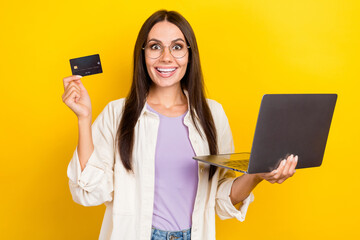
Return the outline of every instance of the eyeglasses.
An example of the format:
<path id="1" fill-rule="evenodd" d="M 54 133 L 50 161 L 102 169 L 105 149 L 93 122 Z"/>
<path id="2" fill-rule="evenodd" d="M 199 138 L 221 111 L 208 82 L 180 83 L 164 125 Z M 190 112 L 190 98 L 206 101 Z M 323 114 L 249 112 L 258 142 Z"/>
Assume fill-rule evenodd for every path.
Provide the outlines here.
<path id="1" fill-rule="evenodd" d="M 145 51 L 145 56 L 152 59 L 156 59 L 160 57 L 163 53 L 166 46 L 165 46 L 158 42 L 148 42 L 145 47 L 141 48 Z M 169 49 L 170 54 L 175 58 L 179 59 L 183 57 L 188 53 L 188 49 L 191 48 L 184 43 L 175 42 L 177 43 L 173 43 L 169 46 L 167 46 Z"/>

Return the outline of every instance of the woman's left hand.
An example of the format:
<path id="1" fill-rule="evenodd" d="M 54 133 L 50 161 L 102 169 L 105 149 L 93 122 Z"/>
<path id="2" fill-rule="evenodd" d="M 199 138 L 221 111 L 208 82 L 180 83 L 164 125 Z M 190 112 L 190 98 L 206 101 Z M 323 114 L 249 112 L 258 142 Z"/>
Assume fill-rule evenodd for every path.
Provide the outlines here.
<path id="1" fill-rule="evenodd" d="M 291 155 L 286 159 L 282 160 L 279 165 L 278 168 L 269 173 L 261 173 L 255 174 L 259 177 L 271 183 L 277 183 L 281 184 L 283 182 L 288 178 L 293 176 L 295 172 L 295 170 L 298 160 L 298 156 Z"/>

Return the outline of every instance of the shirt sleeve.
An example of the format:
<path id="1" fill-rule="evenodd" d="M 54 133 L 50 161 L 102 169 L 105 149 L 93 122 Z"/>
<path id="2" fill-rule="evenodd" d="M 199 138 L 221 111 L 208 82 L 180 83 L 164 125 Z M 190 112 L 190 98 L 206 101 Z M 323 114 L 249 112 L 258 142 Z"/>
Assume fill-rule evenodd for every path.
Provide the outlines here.
<path id="1" fill-rule="evenodd" d="M 114 123 L 114 112 L 110 104 L 110 102 L 98 116 L 91 126 L 94 149 L 82 172 L 78 156 L 77 147 L 76 148 L 67 169 L 67 175 L 69 179 L 69 186 L 72 197 L 75 202 L 84 206 L 94 206 L 99 205 L 107 201 L 112 201 L 113 197 L 113 168 L 115 156 L 115 148 L 114 141 L 116 133 Z"/>
<path id="2" fill-rule="evenodd" d="M 244 221 L 250 203 L 254 201 L 254 196 L 252 192 L 249 195 L 243 202 L 240 208 L 237 209 L 232 203 L 230 197 L 231 188 L 234 180 L 236 179 L 236 175 L 234 171 L 224 168 L 218 168 L 219 174 L 218 186 L 216 196 L 215 206 L 215 210 L 217 214 L 222 220 L 231 218 L 235 218 L 240 221 Z M 228 120 L 226 115 L 220 103 L 219 106 L 220 110 L 218 110 L 220 125 L 221 126 L 218 137 L 218 145 L 220 154 L 225 153 L 234 153 L 234 144 L 232 134 Z"/>

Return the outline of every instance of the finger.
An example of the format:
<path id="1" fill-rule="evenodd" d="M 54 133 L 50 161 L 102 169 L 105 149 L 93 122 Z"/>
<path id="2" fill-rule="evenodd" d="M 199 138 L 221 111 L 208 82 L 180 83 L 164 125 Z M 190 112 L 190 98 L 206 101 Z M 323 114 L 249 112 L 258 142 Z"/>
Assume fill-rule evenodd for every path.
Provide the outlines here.
<path id="1" fill-rule="evenodd" d="M 297 165 L 298 161 L 298 157 L 297 154 L 294 158 L 293 162 L 289 170 L 290 177 L 291 176 L 293 176 L 295 172 L 295 169 Z"/>
<path id="2" fill-rule="evenodd" d="M 263 180 L 264 179 L 268 181 L 277 180 L 278 180 L 282 173 L 284 167 L 286 163 L 286 160 L 285 159 L 281 161 L 277 169 L 276 169 L 269 173 L 262 173 Z"/>
<path id="3" fill-rule="evenodd" d="M 78 84 L 74 83 L 78 81 L 79 80 L 75 80 L 71 82 L 70 82 L 67 87 L 66 90 L 70 90 L 71 88 L 75 88 L 80 91 L 81 89 Z"/>
<path id="4" fill-rule="evenodd" d="M 63 80 L 64 90 L 65 90 L 67 86 L 71 81 L 82 78 L 82 76 L 78 75 L 74 75 L 67 77 L 63 78 Z"/>
<path id="5" fill-rule="evenodd" d="M 69 107 L 74 105 L 75 103 L 76 105 L 75 99 L 78 99 L 79 98 L 76 94 L 74 91 L 73 95 L 68 96 L 67 98 L 62 101 Z"/>
<path id="6" fill-rule="evenodd" d="M 64 99 L 64 103 L 68 105 L 69 103 L 73 102 L 77 103 L 80 98 L 80 94 L 79 94 L 75 91 L 71 93 L 68 97 Z"/>
<path id="7" fill-rule="evenodd" d="M 294 158 L 294 156 L 292 155 L 290 155 L 287 160 L 286 163 L 286 164 L 282 173 L 281 179 L 283 177 L 288 177 L 289 170 L 293 162 Z"/>
<path id="8" fill-rule="evenodd" d="M 264 173 L 264 177 L 270 179 L 268 178 L 272 178 L 278 171 L 279 170 L 275 169 L 273 171 L 268 173 Z"/>
<path id="9" fill-rule="evenodd" d="M 283 178 L 281 179 L 280 179 L 276 182 L 279 184 L 283 183 L 286 179 L 287 178 Z"/>
<path id="10" fill-rule="evenodd" d="M 75 95 L 77 100 L 78 99 L 79 99 L 81 95 L 80 94 L 80 93 L 75 90 L 71 91 L 69 91 L 68 94 L 66 94 L 63 98 L 63 102 L 68 105 L 70 102 L 71 100 L 72 102 L 75 101 Z"/>
<path id="11" fill-rule="evenodd" d="M 75 93 L 79 99 L 81 95 L 80 96 L 80 91 L 79 91 L 75 88 L 73 88 L 67 92 L 63 98 L 63 100 L 66 104 L 67 99 L 69 99 L 69 97 Z M 70 99 L 72 99 L 71 97 Z"/>
<path id="12" fill-rule="evenodd" d="M 278 179 L 282 174 L 284 168 L 286 164 L 286 160 L 284 160 L 286 159 L 282 160 L 277 170 L 277 172 L 273 177 L 274 179 Z"/>
<path id="13" fill-rule="evenodd" d="M 296 156 L 291 159 L 289 159 L 289 163 L 291 160 L 291 164 L 289 164 L 289 168 L 288 170 L 284 169 L 282 177 L 281 175 L 277 181 L 277 183 L 281 184 L 282 183 L 287 179 L 288 179 L 288 178 L 293 176 L 295 172 L 295 168 L 298 161 L 298 156 Z"/>
<path id="14" fill-rule="evenodd" d="M 72 91 L 76 90 L 79 94 L 81 93 L 80 88 L 73 83 L 70 83 L 67 88 L 63 95 L 64 95 L 64 97 L 69 95 L 69 93 L 70 95 Z"/>
<path id="15" fill-rule="evenodd" d="M 274 170 L 271 172 L 263 175 L 263 179 L 266 179 L 264 180 L 271 182 L 269 181 L 274 181 L 278 180 L 278 177 L 275 177 L 275 176 L 277 172 L 277 170 Z"/>
<path id="16" fill-rule="evenodd" d="M 273 172 L 263 173 L 259 173 L 259 176 L 263 179 L 267 181 L 271 180 L 272 178 L 273 180 L 273 177 L 277 172 L 276 168 L 275 170 L 271 171 Z"/>
<path id="17" fill-rule="evenodd" d="M 78 87 L 82 90 L 85 90 L 86 92 L 86 90 L 80 79 L 78 79 L 74 81 Z"/>

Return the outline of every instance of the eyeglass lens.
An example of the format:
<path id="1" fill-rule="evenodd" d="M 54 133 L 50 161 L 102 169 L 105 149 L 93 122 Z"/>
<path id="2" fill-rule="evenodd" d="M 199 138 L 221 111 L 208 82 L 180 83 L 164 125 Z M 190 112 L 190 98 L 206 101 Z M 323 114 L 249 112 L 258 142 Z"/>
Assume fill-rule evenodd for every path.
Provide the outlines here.
<path id="1" fill-rule="evenodd" d="M 147 57 L 152 58 L 157 58 L 161 56 L 164 50 L 165 46 L 160 43 L 156 42 L 150 42 L 146 45 L 145 49 L 145 53 Z M 172 56 L 176 58 L 181 58 L 185 56 L 188 51 L 188 48 L 185 43 L 179 42 L 175 42 L 169 46 L 169 49 Z"/>

